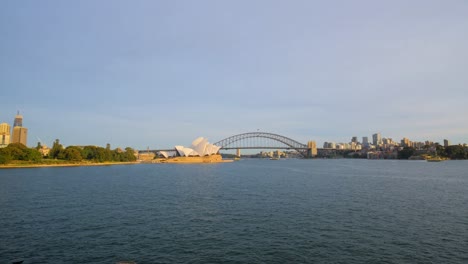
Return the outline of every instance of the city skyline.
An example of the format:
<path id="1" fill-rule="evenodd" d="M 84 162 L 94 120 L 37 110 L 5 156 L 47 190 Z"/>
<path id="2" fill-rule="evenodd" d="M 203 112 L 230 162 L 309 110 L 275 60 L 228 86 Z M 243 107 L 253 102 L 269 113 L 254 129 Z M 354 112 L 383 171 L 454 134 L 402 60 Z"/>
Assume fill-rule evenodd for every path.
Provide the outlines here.
<path id="1" fill-rule="evenodd" d="M 200 2 L 144 1 L 136 3 L 112 1 L 64 3 L 59 1 L 4 2 L 0 11 L 0 33 L 4 36 L 0 45 L 0 85 L 3 89 L 0 107 L 0 122 L 11 125 L 17 109 L 23 114 L 28 132 L 28 144 L 33 147 L 39 139 L 48 145 L 58 138 L 64 145 L 94 145 L 131 146 L 139 149 L 170 146 L 189 143 L 194 137 L 203 136 L 213 142 L 237 134 L 260 130 L 284 135 L 302 142 L 315 140 L 320 147 L 325 141 L 348 142 L 352 136 L 372 138 L 375 133 L 398 140 L 406 137 L 414 141 L 428 140 L 441 143 L 447 138 L 453 144 L 468 143 L 467 96 L 468 77 L 464 72 L 468 65 L 468 37 L 465 33 L 468 23 L 468 2 L 412 1 L 341 3 L 297 1 L 293 3 L 265 1 L 225 3 L 204 1 Z"/>
<path id="2" fill-rule="evenodd" d="M 410 143 L 418 143 L 419 145 L 427 143 L 431 145 L 436 143 L 447 147 L 451 145 L 466 145 L 466 143 L 451 144 L 451 141 L 445 138 L 441 142 L 428 140 L 411 140 L 405 136 L 400 140 L 389 137 L 382 137 L 381 132 L 376 133 L 372 134 L 372 143 L 369 142 L 367 136 L 362 136 L 362 140 L 360 141 L 357 136 L 352 136 L 349 141 L 336 141 L 332 140 L 323 142 L 323 148 L 334 148 L 340 146 L 345 148 L 343 149 L 354 149 L 358 145 L 360 150 L 362 145 L 363 149 L 371 146 L 376 147 L 385 145 L 400 146 L 410 146 Z M 19 143 L 26 145 L 28 129 L 22 126 L 23 116 L 18 112 L 14 119 L 13 126 L 11 126 L 5 122 L 0 123 L 0 135 L 3 135 L 2 142 Z M 307 141 L 307 145 L 313 144 L 316 148 L 317 144 L 314 139 L 313 141 Z M 38 138 L 37 143 L 47 146 L 47 143 Z M 160 146 L 156 147 L 160 149 L 164 149 L 167 147 Z M 69 147 L 77 144 L 68 144 Z M 1 146 L 4 147 L 7 145 L 2 143 Z M 12 140 L 9 139 L 11 132 Z M 144 150 L 144 148 L 139 148 L 140 150 Z M 84 145 L 91 145 L 89 144 L 81 144 Z M 5 136 L 9 136 L 6 139 Z M 329 146 L 333 145 L 333 147 Z"/>

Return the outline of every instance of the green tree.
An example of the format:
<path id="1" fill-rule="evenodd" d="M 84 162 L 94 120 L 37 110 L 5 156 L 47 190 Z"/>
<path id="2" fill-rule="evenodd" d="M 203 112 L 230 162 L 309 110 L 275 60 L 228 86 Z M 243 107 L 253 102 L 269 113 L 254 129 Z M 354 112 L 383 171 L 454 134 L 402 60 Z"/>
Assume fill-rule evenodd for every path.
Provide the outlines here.
<path id="1" fill-rule="evenodd" d="M 29 148 L 25 150 L 24 151 L 26 160 L 36 162 L 38 162 L 42 160 L 42 156 L 40 152 L 37 149 L 33 148 Z"/>
<path id="2" fill-rule="evenodd" d="M 83 149 L 82 154 L 83 152 L 82 157 L 85 159 L 90 160 L 94 160 L 96 157 L 96 147 L 94 146 L 85 146 Z"/>
<path id="3" fill-rule="evenodd" d="M 64 157 L 66 160 L 73 161 L 81 161 L 83 158 L 81 149 L 75 146 L 69 146 L 63 151 L 64 153 Z"/>
<path id="4" fill-rule="evenodd" d="M 1 148 L 0 151 L 0 164 L 6 164 L 10 163 L 12 159 L 10 151 L 8 148 Z"/>
<path id="5" fill-rule="evenodd" d="M 415 150 L 414 148 L 410 147 L 404 147 L 402 150 L 398 151 L 398 159 L 408 159 L 414 154 Z"/>
<path id="6" fill-rule="evenodd" d="M 26 152 L 27 148 L 26 146 L 20 143 L 11 143 L 5 148 L 9 150 L 9 151 L 13 160 L 28 160 L 28 156 L 27 158 L 28 153 Z"/>
<path id="7" fill-rule="evenodd" d="M 6 148 L 2 149 L 2 154 L 3 158 L 2 158 L 0 163 L 7 163 L 13 160 L 33 161 L 36 162 L 41 160 L 42 156 L 39 151 L 34 148 L 29 148 L 24 145 L 20 143 L 10 143 Z"/>
<path id="8" fill-rule="evenodd" d="M 49 157 L 55 159 L 62 159 L 64 158 L 63 153 L 64 150 L 62 145 L 60 144 L 59 139 L 56 139 L 49 153 Z"/>
<path id="9" fill-rule="evenodd" d="M 439 155 L 437 156 L 447 157 L 448 157 L 448 156 L 445 150 L 444 146 L 440 145 L 439 143 L 435 143 L 436 152 L 435 154 Z"/>
<path id="10" fill-rule="evenodd" d="M 104 161 L 110 161 L 114 160 L 112 158 L 112 152 L 110 146 L 109 142 L 108 144 L 107 142 L 106 147 L 104 153 L 104 158 L 103 156 Z"/>
<path id="11" fill-rule="evenodd" d="M 136 156 L 134 154 L 134 150 L 132 148 L 128 147 L 124 149 L 126 150 L 125 151 L 123 161 L 136 161 Z"/>
<path id="12" fill-rule="evenodd" d="M 459 145 L 451 145 L 453 146 L 448 146 L 445 150 L 446 155 L 451 159 L 466 159 L 468 158 L 468 154 L 466 150 L 463 146 Z"/>

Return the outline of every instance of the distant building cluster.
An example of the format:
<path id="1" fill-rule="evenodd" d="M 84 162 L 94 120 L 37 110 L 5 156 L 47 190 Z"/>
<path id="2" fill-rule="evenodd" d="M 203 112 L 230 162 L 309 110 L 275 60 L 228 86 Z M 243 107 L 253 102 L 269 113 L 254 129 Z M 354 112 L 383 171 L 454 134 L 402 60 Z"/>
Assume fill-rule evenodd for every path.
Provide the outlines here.
<path id="1" fill-rule="evenodd" d="M 358 152 L 364 155 L 371 159 L 390 158 L 396 158 L 397 151 L 407 147 L 413 148 L 416 150 L 425 150 L 434 151 L 437 143 L 430 141 L 420 142 L 412 141 L 405 137 L 399 141 L 395 141 L 391 138 L 383 138 L 379 132 L 372 135 L 372 141 L 370 141 L 368 136 L 362 137 L 362 142 L 358 142 L 358 137 L 354 136 L 351 139 L 350 143 L 345 143 L 325 142 L 323 146 L 323 150 L 348 150 Z M 451 145 L 450 140 L 444 139 L 443 147 L 447 147 Z"/>
<path id="2" fill-rule="evenodd" d="M 323 146 L 324 149 L 352 150 L 361 150 L 365 149 L 370 150 L 386 150 L 396 148 L 411 147 L 417 149 L 421 149 L 428 146 L 433 146 L 436 144 L 430 141 L 420 142 L 414 142 L 409 139 L 405 137 L 399 142 L 395 141 L 391 138 L 382 138 L 381 133 L 376 133 L 372 135 L 372 142 L 370 142 L 368 137 L 362 137 L 362 142 L 358 142 L 358 137 L 354 136 L 351 139 L 350 143 L 345 143 L 325 142 Z M 444 138 L 444 147 L 450 146 L 450 141 Z"/>
<path id="3" fill-rule="evenodd" d="M 27 144 L 27 139 L 28 129 L 24 127 L 23 126 L 23 116 L 18 113 L 14 119 L 13 125 L 13 129 L 11 129 L 11 126 L 7 123 L 1 123 L 0 126 L 0 148 L 2 148 L 8 146 L 8 144 L 13 143 L 20 143 L 26 146 Z"/>

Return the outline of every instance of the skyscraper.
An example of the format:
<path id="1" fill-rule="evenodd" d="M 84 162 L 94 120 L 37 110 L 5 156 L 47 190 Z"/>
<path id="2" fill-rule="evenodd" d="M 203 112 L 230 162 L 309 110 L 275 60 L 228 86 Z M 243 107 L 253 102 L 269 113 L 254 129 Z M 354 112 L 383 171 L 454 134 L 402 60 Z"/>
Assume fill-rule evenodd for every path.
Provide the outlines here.
<path id="1" fill-rule="evenodd" d="M 10 142 L 10 133 L 11 127 L 7 123 L 4 123 L 0 124 L 0 147 L 6 147 Z"/>
<path id="2" fill-rule="evenodd" d="M 447 147 L 451 145 L 450 141 L 446 139 L 444 139 L 444 147 Z"/>
<path id="3" fill-rule="evenodd" d="M 14 122 L 13 133 L 13 137 L 11 141 L 11 143 L 20 143 L 26 146 L 27 144 L 27 128 L 23 127 L 22 126 L 23 117 L 18 113 L 15 117 Z"/>
<path id="4" fill-rule="evenodd" d="M 380 133 L 375 133 L 377 134 L 373 134 L 373 145 L 376 145 L 377 146 L 382 144 L 382 140 L 381 135 Z"/>
<path id="5" fill-rule="evenodd" d="M 19 110 L 16 116 L 15 115 L 14 123 L 13 127 L 22 127 L 22 123 L 23 117 L 19 114 Z"/>
<path id="6" fill-rule="evenodd" d="M 363 137 L 362 139 L 362 143 L 364 146 L 368 146 L 369 144 L 368 137 Z"/>

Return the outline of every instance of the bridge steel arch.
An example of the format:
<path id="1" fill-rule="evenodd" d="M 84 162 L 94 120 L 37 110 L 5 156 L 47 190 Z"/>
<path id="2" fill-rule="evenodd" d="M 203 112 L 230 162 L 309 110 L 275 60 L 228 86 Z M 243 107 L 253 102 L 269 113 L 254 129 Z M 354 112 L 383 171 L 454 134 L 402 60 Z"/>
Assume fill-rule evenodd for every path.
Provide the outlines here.
<path id="1" fill-rule="evenodd" d="M 222 148 L 220 149 L 246 149 L 244 148 L 252 149 L 273 148 L 290 149 L 294 149 L 304 157 L 307 158 L 308 156 L 308 151 L 307 145 L 301 143 L 297 141 L 287 137 L 276 134 L 264 132 L 250 132 L 232 136 L 224 139 L 213 144 Z M 244 141 L 252 138 L 264 138 L 272 140 L 280 143 L 286 146 L 275 147 L 255 146 L 243 146 L 242 143 Z"/>

